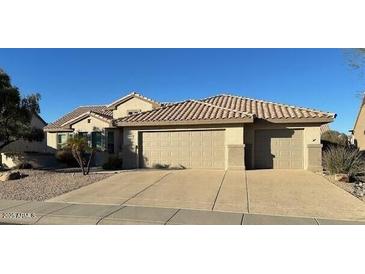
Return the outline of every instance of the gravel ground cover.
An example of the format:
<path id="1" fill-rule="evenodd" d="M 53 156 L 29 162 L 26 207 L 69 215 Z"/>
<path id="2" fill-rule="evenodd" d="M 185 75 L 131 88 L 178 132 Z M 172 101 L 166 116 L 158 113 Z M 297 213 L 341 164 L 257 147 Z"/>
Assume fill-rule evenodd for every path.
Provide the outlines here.
<path id="1" fill-rule="evenodd" d="M 354 196 L 365 202 L 365 197 L 358 197 L 353 194 L 354 188 L 354 183 L 352 183 L 340 182 L 335 180 L 333 175 L 325 175 L 325 179 L 326 178 L 332 183 L 339 187 L 348 192 Z"/>
<path id="2" fill-rule="evenodd" d="M 12 181 L 0 182 L 0 199 L 25 200 L 30 200 L 43 201 L 90 184 L 106 178 L 113 174 L 99 174 L 91 173 L 85 176 L 77 169 L 49 170 L 30 170 L 19 170 L 25 177 L 21 179 Z"/>

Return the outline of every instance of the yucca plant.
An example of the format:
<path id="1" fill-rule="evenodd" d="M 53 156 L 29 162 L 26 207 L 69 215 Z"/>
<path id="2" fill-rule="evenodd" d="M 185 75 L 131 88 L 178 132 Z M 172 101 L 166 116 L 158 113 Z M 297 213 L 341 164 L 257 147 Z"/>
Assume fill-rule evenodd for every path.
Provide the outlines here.
<path id="1" fill-rule="evenodd" d="M 346 174 L 353 178 L 357 177 L 365 172 L 365 162 L 364 157 L 362 152 L 357 149 L 349 147 L 341 146 L 330 146 L 324 151 L 323 156 L 323 164 L 325 169 L 331 174 Z"/>
<path id="2" fill-rule="evenodd" d="M 70 150 L 71 151 L 73 156 L 76 160 L 80 167 L 82 171 L 83 175 L 88 175 L 90 170 L 90 165 L 94 156 L 95 152 L 95 149 L 91 148 L 88 143 L 88 140 L 84 137 L 80 135 L 76 134 L 68 139 L 66 146 L 66 148 Z"/>

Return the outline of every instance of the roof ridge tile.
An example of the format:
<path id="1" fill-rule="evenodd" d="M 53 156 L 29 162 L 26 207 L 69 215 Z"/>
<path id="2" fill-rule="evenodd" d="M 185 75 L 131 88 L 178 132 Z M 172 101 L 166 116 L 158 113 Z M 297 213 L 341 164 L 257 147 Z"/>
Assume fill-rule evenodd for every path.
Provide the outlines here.
<path id="1" fill-rule="evenodd" d="M 327 112 L 319 110 L 320 109 L 309 108 L 293 105 L 280 103 L 266 100 L 260 99 L 256 99 L 244 96 L 237 95 L 225 93 L 224 93 L 211 97 L 222 96 L 229 96 L 243 99 L 260 102 L 270 104 L 277 105 L 285 107 L 288 107 L 296 109 L 300 109 L 309 111 L 314 112 L 325 113 L 331 115 L 335 115 L 335 113 Z"/>

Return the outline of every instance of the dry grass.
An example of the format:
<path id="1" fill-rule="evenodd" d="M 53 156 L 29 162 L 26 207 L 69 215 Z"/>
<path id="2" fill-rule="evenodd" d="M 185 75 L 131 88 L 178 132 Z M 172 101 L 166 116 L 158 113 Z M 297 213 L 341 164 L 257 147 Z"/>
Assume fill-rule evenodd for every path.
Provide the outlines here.
<path id="1" fill-rule="evenodd" d="M 357 175 L 363 173 L 365 170 L 365 161 L 362 153 L 357 149 L 341 146 L 336 147 L 332 146 L 324 151 L 323 156 L 323 164 L 325 169 L 331 174 L 346 174 L 353 178 Z"/>

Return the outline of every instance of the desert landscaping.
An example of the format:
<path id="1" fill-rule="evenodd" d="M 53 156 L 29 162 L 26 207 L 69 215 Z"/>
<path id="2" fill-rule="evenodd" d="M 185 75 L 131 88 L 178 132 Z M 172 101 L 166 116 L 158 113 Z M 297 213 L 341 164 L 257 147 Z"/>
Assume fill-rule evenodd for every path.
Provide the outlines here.
<path id="1" fill-rule="evenodd" d="M 17 200 L 26 200 L 43 201 L 82 187 L 96 182 L 111 176 L 111 174 L 103 174 L 91 173 L 88 175 L 84 175 L 77 169 L 47 170 L 25 169 L 18 170 L 12 170 L 11 173 L 16 175 L 19 171 L 21 178 L 19 179 L 3 181 L 0 180 L 0 199 Z M 1 178 L 1 174 L 8 173 L 5 171 L 0 173 Z"/>

